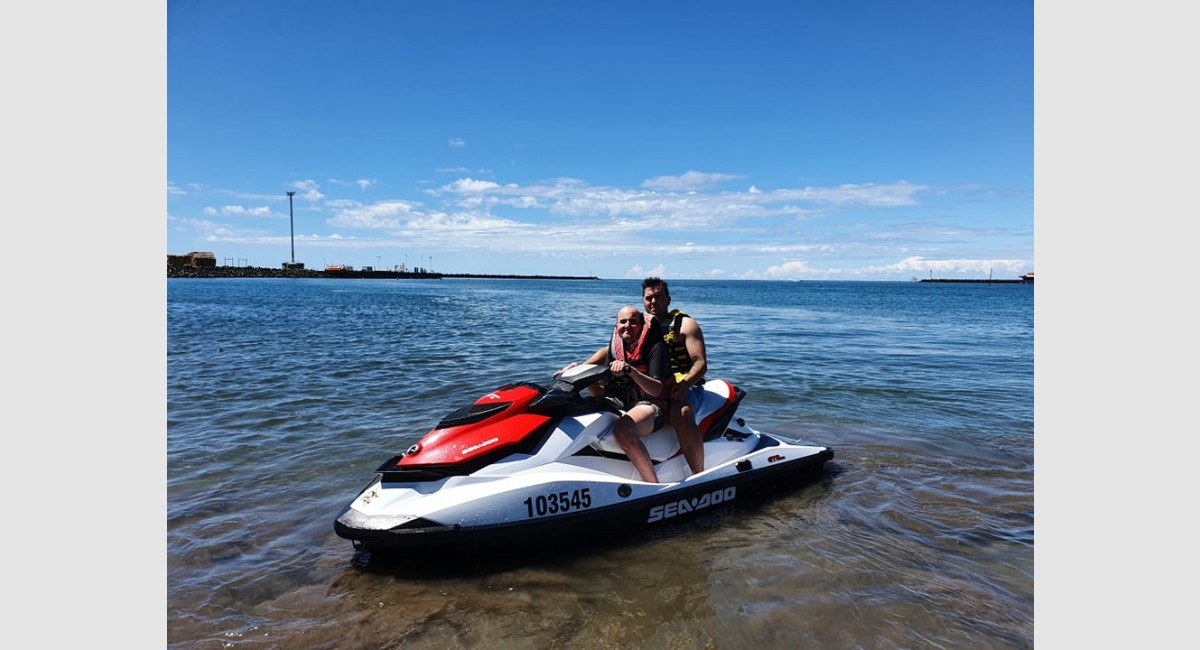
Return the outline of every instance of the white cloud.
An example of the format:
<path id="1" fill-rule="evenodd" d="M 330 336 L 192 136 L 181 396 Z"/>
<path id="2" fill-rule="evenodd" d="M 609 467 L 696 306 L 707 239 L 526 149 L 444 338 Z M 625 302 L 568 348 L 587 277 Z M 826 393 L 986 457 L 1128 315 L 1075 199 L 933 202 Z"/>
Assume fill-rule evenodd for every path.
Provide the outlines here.
<path id="1" fill-rule="evenodd" d="M 868 267 L 863 271 L 874 273 L 909 273 L 926 277 L 932 272 L 933 277 L 970 277 L 982 280 L 990 275 L 996 279 L 1010 279 L 1018 276 L 1027 270 L 1029 260 L 1001 259 L 928 259 L 918 256 L 914 256 L 902 260 L 894 264 L 878 267 Z"/>
<path id="2" fill-rule="evenodd" d="M 444 251 L 444 260 L 456 256 L 514 256 L 601 260 L 617 259 L 629 278 L 650 275 L 688 277 L 783 279 L 906 279 L 934 274 L 949 277 L 1014 277 L 1032 268 L 1032 260 L 1002 253 L 1011 249 L 1022 250 L 1024 233 L 960 217 L 954 202 L 935 196 L 941 189 L 903 181 L 764 190 L 753 184 L 728 192 L 711 187 L 738 176 L 690 172 L 678 177 L 657 177 L 637 187 L 592 186 L 577 178 L 553 178 L 524 185 L 484 180 L 473 174 L 422 192 L 425 202 L 392 198 L 371 202 L 356 200 L 349 186 L 374 187 L 375 179 L 329 182 L 350 196 L 325 197 L 316 181 L 304 180 L 290 184 L 308 201 L 304 217 L 310 225 L 313 214 L 327 213 L 320 223 L 337 234 L 312 233 L 299 242 L 360 248 Z M 211 241 L 287 243 L 287 228 L 254 230 L 251 219 L 206 228 L 180 217 L 171 232 L 191 230 Z M 268 208 L 233 202 L 202 210 L 207 217 L 279 217 Z M 969 254 L 991 238 L 985 249 L 1002 252 L 993 256 Z M 940 202 L 935 215 L 920 200 L 927 195 Z M 265 195 L 257 199 L 278 206 L 279 196 Z M 886 219 L 875 218 L 875 208 L 886 208 Z"/>
<path id="3" fill-rule="evenodd" d="M 806 207 L 803 203 L 871 202 L 889 196 L 911 197 L 921 188 L 911 185 L 849 186 L 800 190 L 724 192 L 670 191 L 590 186 L 578 179 L 560 178 L 533 185 L 505 184 L 465 177 L 424 193 L 444 202 L 442 209 L 430 209 L 418 202 L 395 200 L 364 204 L 343 199 L 324 203 L 338 211 L 328 222 L 331 226 L 390 233 L 408 243 L 419 236 L 422 246 L 542 255 L 604 255 L 605 243 L 619 242 L 621 254 L 648 257 L 685 256 L 698 258 L 717 255 L 777 256 L 828 252 L 828 245 L 795 241 L 798 220 L 831 208 Z M 691 173 L 680 186 L 733 177 L 729 175 Z M 797 273 L 802 267 L 793 264 L 767 269 L 769 275 Z"/>
<path id="4" fill-rule="evenodd" d="M 365 178 L 352 181 L 348 181 L 335 178 L 330 178 L 329 182 L 334 185 L 341 186 L 349 186 L 351 185 L 359 187 L 359 189 L 364 191 L 370 187 L 379 183 L 376 179 L 367 179 Z"/>
<path id="5" fill-rule="evenodd" d="M 407 220 L 416 214 L 415 210 L 420 204 L 403 201 L 395 200 L 375 203 L 367 205 L 353 204 L 342 209 L 327 222 L 333 226 L 369 229 L 388 229 L 401 227 Z"/>
<path id="6" fill-rule="evenodd" d="M 319 191 L 319 186 L 315 181 L 311 180 L 295 181 L 291 185 L 304 200 L 312 202 L 317 202 L 324 199 L 325 195 Z"/>
<path id="7" fill-rule="evenodd" d="M 665 266 L 660 264 L 650 269 L 645 269 L 640 265 L 634 265 L 627 270 L 625 274 L 625 278 L 638 279 L 642 279 L 653 276 L 666 279 L 670 279 Z"/>
<path id="8" fill-rule="evenodd" d="M 486 181 L 476 180 L 469 178 L 462 178 L 440 188 L 444 191 L 456 193 L 479 193 L 498 188 L 501 186 L 493 181 Z"/>
<path id="9" fill-rule="evenodd" d="M 771 279 L 799 279 L 812 274 L 814 270 L 804 260 L 789 260 L 780 265 L 770 266 L 762 274 L 764 278 Z"/>
<path id="10" fill-rule="evenodd" d="M 204 214 L 212 216 L 258 217 L 266 217 L 273 216 L 272 210 L 268 207 L 264 206 L 253 208 L 249 208 L 239 205 L 226 205 L 219 208 L 207 207 L 202 210 Z"/>
<path id="11" fill-rule="evenodd" d="M 648 189 L 674 191 L 693 190 L 711 187 L 725 181 L 738 179 L 736 175 L 713 173 L 705 173 L 693 171 L 689 171 L 680 176 L 659 176 L 644 181 L 641 186 Z"/>
<path id="12" fill-rule="evenodd" d="M 889 184 L 868 184 L 862 185 L 846 184 L 831 188 L 807 188 L 796 190 L 774 190 L 765 196 L 773 196 L 775 201 L 790 200 L 804 200 L 816 202 L 839 204 L 855 203 L 874 206 L 899 206 L 916 204 L 916 195 L 929 188 L 902 181 Z"/>

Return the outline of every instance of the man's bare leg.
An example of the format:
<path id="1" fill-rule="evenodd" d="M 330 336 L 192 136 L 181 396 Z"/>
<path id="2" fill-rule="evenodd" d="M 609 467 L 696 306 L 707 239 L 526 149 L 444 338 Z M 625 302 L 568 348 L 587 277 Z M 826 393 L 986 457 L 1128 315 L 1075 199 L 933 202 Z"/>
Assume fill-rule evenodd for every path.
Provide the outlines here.
<path id="1" fill-rule="evenodd" d="M 630 416 L 635 412 L 631 411 L 619 419 L 614 429 L 614 437 L 645 482 L 658 483 L 658 479 L 648 452 L 640 437 L 649 431 L 653 424 L 652 418 L 639 421 Z M 645 429 L 645 433 L 641 433 L 640 429 Z"/>
<path id="2" fill-rule="evenodd" d="M 704 456 L 703 439 L 694 418 L 694 412 L 686 396 L 681 400 L 673 400 L 669 413 L 669 418 L 676 432 L 682 452 L 693 475 L 704 470 Z"/>

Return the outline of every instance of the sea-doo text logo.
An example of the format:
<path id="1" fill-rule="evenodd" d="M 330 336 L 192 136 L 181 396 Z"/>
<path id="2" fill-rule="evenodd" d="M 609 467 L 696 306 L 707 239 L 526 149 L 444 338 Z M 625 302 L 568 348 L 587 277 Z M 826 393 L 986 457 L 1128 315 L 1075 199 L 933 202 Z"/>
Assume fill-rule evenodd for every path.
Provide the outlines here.
<path id="1" fill-rule="evenodd" d="M 689 499 L 682 499 L 662 505 L 653 507 L 650 511 L 647 523 L 651 523 L 683 514 L 702 509 L 732 500 L 736 497 L 736 486 L 731 486 L 723 489 L 719 489 L 701 496 Z"/>
<path id="2" fill-rule="evenodd" d="M 495 443 L 499 441 L 498 437 L 493 438 L 463 449 L 460 453 L 460 455 L 465 455 L 469 453 L 473 452 L 481 448 Z"/>

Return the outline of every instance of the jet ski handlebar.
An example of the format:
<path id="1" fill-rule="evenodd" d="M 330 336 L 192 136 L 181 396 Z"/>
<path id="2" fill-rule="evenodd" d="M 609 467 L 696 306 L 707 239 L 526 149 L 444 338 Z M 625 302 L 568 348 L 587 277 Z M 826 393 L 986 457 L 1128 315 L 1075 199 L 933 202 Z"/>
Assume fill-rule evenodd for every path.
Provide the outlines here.
<path id="1" fill-rule="evenodd" d="M 578 364 L 567 369 L 554 377 L 552 388 L 579 393 L 588 386 L 612 377 L 612 372 L 607 364 Z"/>

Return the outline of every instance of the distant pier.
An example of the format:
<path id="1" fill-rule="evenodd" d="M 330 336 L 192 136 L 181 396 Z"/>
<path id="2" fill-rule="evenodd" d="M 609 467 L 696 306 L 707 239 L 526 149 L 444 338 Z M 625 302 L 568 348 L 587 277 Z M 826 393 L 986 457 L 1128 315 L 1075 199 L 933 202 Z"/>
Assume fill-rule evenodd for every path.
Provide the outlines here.
<path id="1" fill-rule="evenodd" d="M 1015 279 L 953 279 L 931 278 L 921 279 L 918 282 L 925 283 L 963 283 L 986 284 L 1033 284 L 1033 280 Z"/>
<path id="2" fill-rule="evenodd" d="M 988 278 L 984 279 L 948 279 L 936 278 L 920 279 L 919 282 L 938 283 L 972 283 L 995 284 L 1034 284 L 1034 272 L 1030 271 L 1015 279 L 992 279 L 990 272 Z M 913 280 L 918 280 L 914 276 Z"/>
<path id="3" fill-rule="evenodd" d="M 167 278 L 322 278 L 345 279 L 433 279 L 438 280 L 446 278 L 459 279 L 534 279 L 557 280 L 599 280 L 597 276 L 524 275 L 508 274 L 454 274 L 423 271 L 395 271 L 355 270 L 321 271 L 298 268 L 282 268 L 214 266 L 175 266 L 168 264 L 167 271 Z"/>

